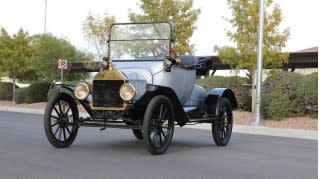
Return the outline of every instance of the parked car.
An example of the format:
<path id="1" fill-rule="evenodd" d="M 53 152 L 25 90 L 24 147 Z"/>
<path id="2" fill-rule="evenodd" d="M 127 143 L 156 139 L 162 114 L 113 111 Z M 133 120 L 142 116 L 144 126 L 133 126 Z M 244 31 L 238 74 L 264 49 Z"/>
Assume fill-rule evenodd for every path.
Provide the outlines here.
<path id="1" fill-rule="evenodd" d="M 57 148 L 69 147 L 76 138 L 79 126 L 98 127 L 102 130 L 106 128 L 118 128 L 131 129 L 136 138 L 143 141 L 150 154 L 162 154 L 169 148 L 174 132 L 174 126 L 184 126 L 189 124 L 212 123 L 212 135 L 217 146 L 224 146 L 228 144 L 232 133 L 233 119 L 232 110 L 237 107 L 236 98 L 232 90 L 224 88 L 214 88 L 208 93 L 201 87 L 195 84 L 196 74 L 202 74 L 203 70 L 207 68 L 206 64 L 210 64 L 209 59 L 197 58 L 193 56 L 178 56 L 173 46 L 171 24 L 163 22 L 155 23 L 118 23 L 111 26 L 111 32 L 107 43 L 109 51 L 108 56 L 104 58 L 106 65 L 101 65 L 99 71 L 94 78 L 92 84 L 92 90 L 84 83 L 80 83 L 75 86 L 64 84 L 53 84 L 52 87 L 58 87 L 63 89 L 48 102 L 44 117 L 44 126 L 46 135 L 50 143 Z M 80 117 L 77 106 L 80 102 L 90 117 Z"/>

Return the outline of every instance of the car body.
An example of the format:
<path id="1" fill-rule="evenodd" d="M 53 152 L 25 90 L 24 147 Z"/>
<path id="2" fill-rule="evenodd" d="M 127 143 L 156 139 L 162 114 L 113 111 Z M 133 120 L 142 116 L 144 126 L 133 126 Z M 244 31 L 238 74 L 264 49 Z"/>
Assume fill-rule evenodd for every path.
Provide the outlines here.
<path id="1" fill-rule="evenodd" d="M 121 128 L 132 129 L 136 139 L 143 139 L 150 154 L 163 154 L 171 143 L 175 125 L 184 126 L 189 124 L 206 123 L 212 123 L 212 133 L 215 143 L 219 146 L 227 145 L 231 136 L 233 119 L 231 110 L 237 107 L 236 97 L 230 89 L 222 88 L 215 88 L 208 92 L 201 87 L 195 84 L 197 74 L 203 74 L 208 70 L 207 66 L 211 63 L 209 59 L 186 55 L 178 56 L 173 47 L 172 29 L 170 23 L 162 22 L 149 22 L 147 23 L 118 23 L 111 26 L 108 44 L 109 54 L 104 59 L 105 63 L 99 66 L 98 71 L 93 80 L 91 91 L 85 83 L 81 83 L 75 86 L 64 84 L 53 84 L 53 88 L 58 86 L 62 90 L 48 102 L 44 120 L 46 134 L 50 143 L 56 147 L 68 147 L 73 141 L 80 126 L 89 126 L 98 127 L 102 130 L 106 128 Z M 76 105 L 78 101 L 88 113 L 89 117 L 80 117 Z"/>

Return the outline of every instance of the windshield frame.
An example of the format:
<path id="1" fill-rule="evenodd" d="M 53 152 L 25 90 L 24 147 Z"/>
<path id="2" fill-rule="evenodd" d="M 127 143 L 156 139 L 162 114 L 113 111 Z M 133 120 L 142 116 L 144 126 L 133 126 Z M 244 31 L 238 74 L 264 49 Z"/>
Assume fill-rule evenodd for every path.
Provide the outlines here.
<path id="1" fill-rule="evenodd" d="M 109 62 L 116 61 L 136 61 L 134 60 L 115 60 L 111 59 L 110 54 L 111 51 L 110 46 L 110 42 L 114 42 L 129 41 L 144 41 L 161 40 L 168 40 L 169 42 L 169 54 L 167 55 L 171 55 L 172 51 L 172 44 L 173 40 L 172 35 L 172 24 L 166 21 L 160 21 L 158 22 L 144 22 L 126 23 L 115 23 L 111 25 L 109 33 L 109 39 L 107 40 L 108 52 L 108 58 Z M 169 38 L 158 38 L 134 39 L 125 40 L 125 39 L 116 40 L 112 40 L 111 33 L 112 35 L 112 30 L 114 26 L 129 25 L 143 25 L 145 24 L 168 24 L 169 26 Z M 160 61 L 158 60 L 151 60 L 154 61 Z M 152 61 L 150 60 L 145 60 L 146 61 Z M 143 61 L 143 60 L 139 60 L 139 61 Z M 163 60 L 162 58 L 161 61 Z M 155 29 L 157 29 L 156 27 Z"/>

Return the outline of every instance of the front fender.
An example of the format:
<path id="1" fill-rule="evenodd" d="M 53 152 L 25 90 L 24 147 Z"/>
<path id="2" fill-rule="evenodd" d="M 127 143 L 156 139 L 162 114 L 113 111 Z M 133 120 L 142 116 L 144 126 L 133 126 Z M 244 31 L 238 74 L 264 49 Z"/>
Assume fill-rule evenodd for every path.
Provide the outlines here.
<path id="1" fill-rule="evenodd" d="M 234 92 L 230 89 L 226 88 L 213 88 L 209 93 L 205 101 L 205 105 L 207 106 L 207 113 L 210 115 L 217 115 L 216 112 L 216 108 L 219 102 L 219 100 L 221 97 L 225 97 L 226 98 L 230 101 L 232 108 L 232 109 L 236 109 L 238 105 L 237 102 Z"/>
<path id="2" fill-rule="evenodd" d="M 135 103 L 136 112 L 141 115 L 145 113 L 145 110 L 147 107 L 152 98 L 158 95 L 163 95 L 169 98 L 175 108 L 175 119 L 177 123 L 181 126 L 183 126 L 187 123 L 188 119 L 186 114 L 184 110 L 183 111 L 183 107 L 175 93 L 171 88 L 167 87 L 152 85 L 147 85 L 147 90 L 145 94 Z"/>
<path id="3" fill-rule="evenodd" d="M 61 90 L 65 89 L 67 93 L 72 93 L 68 95 L 72 95 L 70 96 L 74 97 L 74 91 L 75 87 L 74 85 L 66 84 L 60 84 L 53 82 L 50 87 L 50 90 L 59 90 L 63 89 Z"/>
<path id="4" fill-rule="evenodd" d="M 92 99 L 92 97 L 90 93 L 88 97 L 88 98 L 84 100 L 79 100 L 75 97 L 74 93 L 75 87 L 74 85 L 66 84 L 58 84 L 53 82 L 50 87 L 50 90 L 54 90 L 67 93 L 69 95 L 76 101 L 78 101 L 84 108 L 88 113 L 91 116 L 93 116 L 94 111 L 92 110 L 90 106 L 90 101 L 88 100 Z"/>

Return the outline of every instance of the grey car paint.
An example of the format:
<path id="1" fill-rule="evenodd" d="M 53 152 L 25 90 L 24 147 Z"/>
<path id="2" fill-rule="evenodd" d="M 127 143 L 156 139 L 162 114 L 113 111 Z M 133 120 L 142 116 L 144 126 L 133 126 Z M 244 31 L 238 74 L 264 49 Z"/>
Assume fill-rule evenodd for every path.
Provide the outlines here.
<path id="1" fill-rule="evenodd" d="M 206 98 L 207 97 L 207 93 L 205 92 L 204 88 L 200 86 L 195 84 L 193 88 L 192 93 L 189 99 L 184 105 L 185 107 L 192 106 L 198 106 L 204 103 L 204 101 Z"/>
<path id="2" fill-rule="evenodd" d="M 154 80 L 154 84 L 156 85 L 169 87 L 174 90 L 177 96 L 181 103 L 181 104 L 185 104 L 190 97 L 193 87 L 195 79 L 195 70 L 187 70 L 179 68 L 173 68 L 170 72 L 162 71 L 158 73 L 153 76 Z"/>
<path id="3" fill-rule="evenodd" d="M 198 88 L 194 88 L 195 76 L 196 78 L 196 70 L 190 70 L 184 69 L 178 66 L 174 66 L 170 71 L 165 71 L 163 67 L 163 60 L 156 60 L 144 61 L 134 60 L 134 64 L 132 61 L 123 61 L 119 60 L 114 62 L 114 68 L 121 71 L 126 75 L 128 79 L 136 88 L 136 95 L 133 101 L 137 100 L 145 93 L 147 84 L 151 84 L 153 85 L 169 87 L 174 90 L 178 98 L 183 105 L 188 101 L 190 101 L 190 97 L 194 89 L 198 92 L 199 90 Z M 146 83 L 142 82 L 145 81 Z"/>

